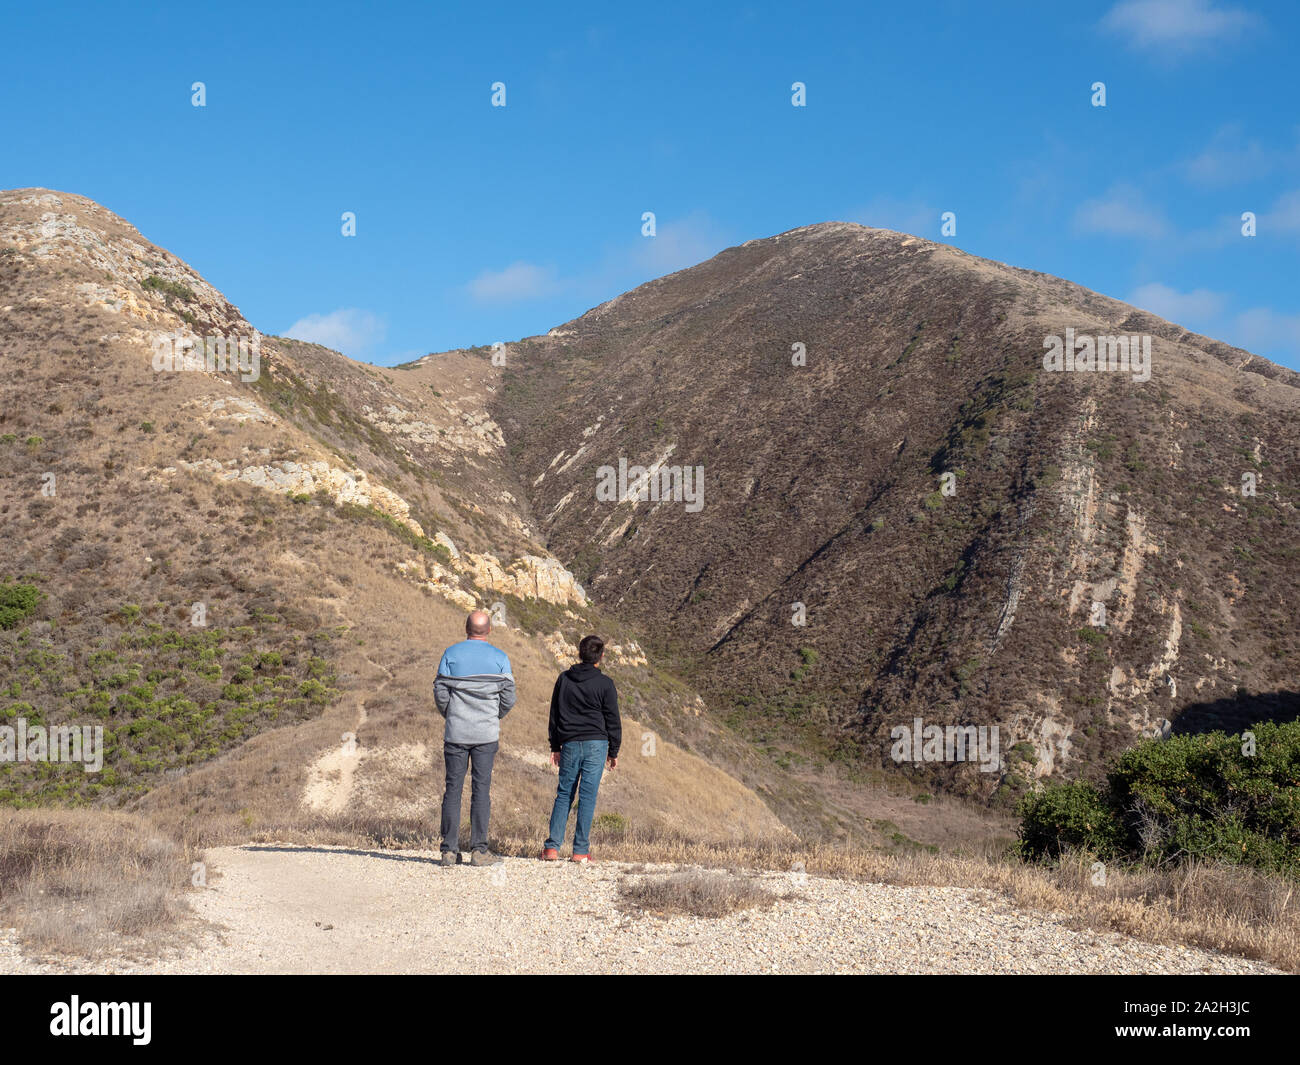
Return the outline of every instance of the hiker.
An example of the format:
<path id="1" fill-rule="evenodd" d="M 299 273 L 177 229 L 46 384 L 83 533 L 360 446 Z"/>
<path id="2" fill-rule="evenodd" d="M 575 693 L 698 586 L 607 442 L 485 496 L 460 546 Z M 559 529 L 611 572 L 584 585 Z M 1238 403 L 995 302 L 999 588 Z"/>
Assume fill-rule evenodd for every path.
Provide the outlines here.
<path id="1" fill-rule="evenodd" d="M 577 795 L 577 811 L 571 862 L 586 863 L 590 861 L 589 835 L 603 768 L 616 769 L 621 741 L 621 723 L 615 684 L 599 671 L 605 644 L 599 636 L 589 634 L 579 643 L 579 662 L 557 677 L 551 700 L 549 731 L 552 764 L 559 767 L 559 782 L 541 860 L 558 860 L 570 810 Z"/>
<path id="2" fill-rule="evenodd" d="M 515 704 L 516 692 L 508 655 L 488 642 L 492 622 L 487 612 L 475 610 L 466 618 L 466 639 L 447 648 L 440 661 L 434 687 L 435 704 L 446 721 L 444 735 L 445 787 L 441 812 L 441 864 L 445 867 L 455 866 L 460 857 L 459 839 L 461 800 L 467 766 L 472 766 L 470 865 L 487 866 L 499 864 L 503 859 L 488 852 L 491 774 L 499 739 L 500 721 Z"/>

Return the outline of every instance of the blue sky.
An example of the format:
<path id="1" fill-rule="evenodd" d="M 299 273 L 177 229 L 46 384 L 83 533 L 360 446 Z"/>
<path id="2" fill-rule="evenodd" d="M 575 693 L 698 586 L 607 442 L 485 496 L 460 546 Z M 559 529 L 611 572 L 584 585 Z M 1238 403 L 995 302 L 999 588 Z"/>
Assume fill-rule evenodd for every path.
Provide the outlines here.
<path id="1" fill-rule="evenodd" d="M 849 220 L 947 240 L 975 254 L 1059 275 L 1300 369 L 1300 4 L 1223 0 L 1128 0 L 1118 3 L 657 3 L 643 14 L 630 5 L 444 4 L 73 4 L 54 1 L 5 10 L 6 61 L 0 75 L 0 188 L 41 186 L 93 197 L 194 266 L 264 331 L 313 338 L 365 360 L 388 365 L 432 351 L 538 334 L 637 284 L 704 259 L 729 245 L 818 221 Z M 956 212 L 957 235 L 940 237 L 942 212 Z M 1257 236 L 1241 235 L 1244 211 L 1257 214 Z M 806 107 L 791 106 L 793 82 L 806 84 Z M 492 107 L 492 83 L 504 82 L 506 107 Z M 1106 107 L 1091 105 L 1095 81 L 1106 83 Z M 356 237 L 340 233 L 346 211 L 356 212 Z M 655 212 L 656 236 L 641 236 L 645 211 Z M 191 105 L 195 81 L 206 85 L 206 107 Z"/>

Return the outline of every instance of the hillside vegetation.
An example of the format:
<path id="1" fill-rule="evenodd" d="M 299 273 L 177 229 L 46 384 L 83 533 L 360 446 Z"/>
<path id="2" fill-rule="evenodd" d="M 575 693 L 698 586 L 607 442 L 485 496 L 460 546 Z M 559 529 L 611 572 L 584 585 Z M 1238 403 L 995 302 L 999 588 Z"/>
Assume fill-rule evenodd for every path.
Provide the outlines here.
<path id="1" fill-rule="evenodd" d="M 970 883 L 1112 928 L 1295 964 L 1296 733 L 1297 642 L 1290 604 L 1299 601 L 1297 375 L 1062 281 L 898 234 L 832 223 L 749 243 L 612 300 L 548 334 L 507 345 L 502 367 L 487 348 L 432 354 L 393 370 L 363 365 L 316 344 L 263 335 L 191 267 L 84 197 L 32 189 L 0 193 L 0 518 L 0 726 L 102 728 L 104 765 L 0 761 L 0 909 L 44 943 L 73 950 L 81 924 L 133 937 L 175 927 L 177 894 L 204 848 L 253 840 L 411 848 L 434 845 L 442 781 L 441 726 L 430 697 L 436 663 L 472 608 L 489 609 L 520 688 L 494 775 L 493 845 L 515 856 L 536 849 L 554 788 L 545 735 L 550 687 L 584 633 L 601 632 L 623 704 L 627 755 L 603 785 L 594 846 L 611 857 L 728 867 L 747 863 L 906 883 Z M 1151 334 L 1152 380 L 1042 372 L 1043 337 L 1065 330 Z M 997 727 L 1001 743 L 990 763 L 891 760 L 891 731 L 920 717 L 927 725 Z M 603 499 L 596 487 L 619 464 L 702 468 L 700 502 Z M 255 367 L 208 365 L 213 342 L 258 353 Z M 1091 860 L 1115 867 L 1104 891 L 1082 887 Z M 1259 756 L 1244 762 L 1237 733 L 1253 725 Z M 704 881 L 685 877 L 673 887 L 690 897 Z"/>
<path id="2" fill-rule="evenodd" d="M 618 297 L 541 336 L 516 343 L 492 409 L 553 549 L 587 587 L 641 626 L 655 655 L 689 679 L 736 734 L 821 792 L 889 768 L 892 729 L 913 724 L 999 727 L 1001 762 L 996 772 L 949 760 L 901 767 L 919 790 L 966 793 L 1007 810 L 1045 777 L 1100 778 L 1109 760 L 1158 727 L 1233 728 L 1298 712 L 1274 693 L 1294 689 L 1300 655 L 1292 605 L 1300 599 L 1296 503 L 1300 496 L 1297 374 L 1060 279 L 1006 266 L 902 234 L 831 222 L 748 243 Z M 1150 338 L 1150 373 L 1044 371 L 1045 339 L 1076 334 Z M 597 502 L 599 471 L 625 464 L 703 469 L 703 506 L 658 499 Z"/>

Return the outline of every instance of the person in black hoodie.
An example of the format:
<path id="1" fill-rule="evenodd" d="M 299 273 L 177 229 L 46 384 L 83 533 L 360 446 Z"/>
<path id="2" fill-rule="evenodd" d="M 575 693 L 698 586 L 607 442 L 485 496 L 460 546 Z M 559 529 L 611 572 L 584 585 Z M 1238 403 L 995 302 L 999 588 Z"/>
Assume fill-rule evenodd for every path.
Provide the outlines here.
<path id="1" fill-rule="evenodd" d="M 552 764 L 559 767 L 559 780 L 547 838 L 540 858 L 558 861 L 569 813 L 577 797 L 577 812 L 571 861 L 582 863 L 590 861 L 589 834 L 595 810 L 598 789 L 604 768 L 616 769 L 621 742 L 621 723 L 615 684 L 599 670 L 605 643 L 598 635 L 588 635 L 579 643 L 579 662 L 558 677 L 552 694 L 548 729 Z"/>

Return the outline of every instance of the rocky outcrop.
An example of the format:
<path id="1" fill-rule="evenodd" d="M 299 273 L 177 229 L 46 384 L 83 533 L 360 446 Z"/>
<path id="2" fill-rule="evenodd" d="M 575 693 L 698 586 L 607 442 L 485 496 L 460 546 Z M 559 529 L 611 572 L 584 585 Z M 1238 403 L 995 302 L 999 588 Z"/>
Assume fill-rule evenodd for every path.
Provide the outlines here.
<path id="1" fill-rule="evenodd" d="M 0 206 L 12 205 L 33 209 L 22 212 L 26 219 L 0 222 L 0 245 L 38 261 L 57 261 L 64 267 L 86 267 L 105 279 L 75 284 L 72 292 L 85 304 L 120 314 L 151 340 L 159 325 L 169 327 L 179 337 L 196 337 L 214 333 L 229 338 L 254 336 L 256 331 L 224 296 L 183 261 L 169 252 L 141 241 L 137 232 L 114 213 L 80 196 L 34 191 L 9 193 L 0 199 Z M 164 291 L 164 285 L 178 286 L 185 296 L 177 298 Z"/>
<path id="2" fill-rule="evenodd" d="M 414 580 L 429 592 L 440 596 L 468 611 L 476 610 L 480 605 L 475 596 L 461 587 L 459 577 L 450 570 L 434 562 L 413 559 L 398 564 L 397 569 L 405 576 Z"/>
<path id="3" fill-rule="evenodd" d="M 464 570 L 470 574 L 475 583 L 489 592 L 509 594 L 526 599 L 540 599 L 557 604 L 570 604 L 581 607 L 588 605 L 587 595 L 568 570 L 556 558 L 525 555 L 504 566 L 495 555 L 464 553 L 459 561 Z"/>
<path id="4" fill-rule="evenodd" d="M 350 504 L 373 507 L 392 517 L 421 537 L 425 530 L 410 516 L 408 503 L 394 492 L 369 481 L 364 471 L 346 472 L 319 461 L 301 463 L 289 460 L 263 465 L 238 466 L 232 459 L 226 466 L 214 459 L 201 459 L 196 462 L 178 461 L 177 466 L 165 468 L 163 474 L 174 473 L 177 467 L 187 471 L 209 473 L 224 481 L 234 481 L 277 493 L 312 494 L 318 491 L 324 491 L 335 504 Z"/>

